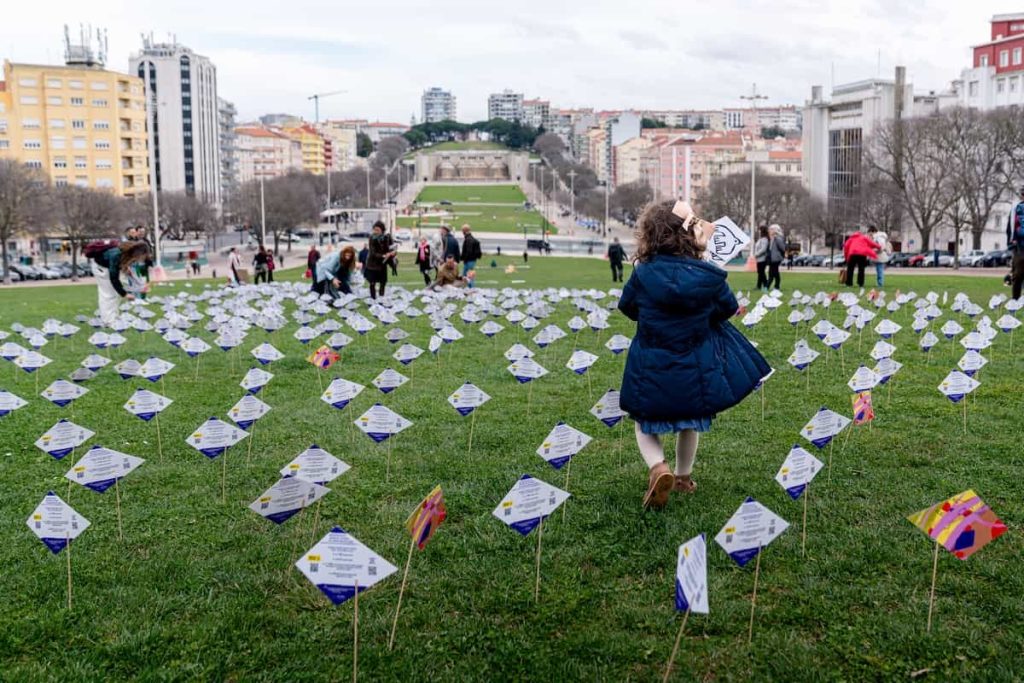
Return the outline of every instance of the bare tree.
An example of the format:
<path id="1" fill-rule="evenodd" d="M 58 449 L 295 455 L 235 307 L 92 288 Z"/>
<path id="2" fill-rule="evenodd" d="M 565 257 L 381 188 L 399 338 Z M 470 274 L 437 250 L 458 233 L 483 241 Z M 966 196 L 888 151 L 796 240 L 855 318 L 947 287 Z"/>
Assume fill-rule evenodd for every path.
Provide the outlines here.
<path id="1" fill-rule="evenodd" d="M 265 230 L 274 237 L 274 253 L 279 252 L 279 243 L 281 236 L 302 225 L 317 221 L 322 204 L 320 195 L 317 191 L 316 181 L 310 173 L 292 173 L 274 178 L 264 183 L 264 200 L 266 215 Z M 252 225 L 259 225 L 261 214 L 259 183 L 250 182 L 234 194 L 237 199 L 236 213 Z"/>
<path id="2" fill-rule="evenodd" d="M 790 230 L 807 218 L 808 205 L 812 198 L 797 178 L 772 175 L 755 170 L 756 175 L 755 216 L 761 224 L 778 223 Z M 749 222 L 750 202 L 750 177 L 748 173 L 741 172 L 715 179 L 699 203 L 700 212 L 713 220 L 723 215 L 731 217 L 739 226 Z"/>
<path id="3" fill-rule="evenodd" d="M 219 223 L 215 210 L 201 199 L 183 192 L 161 193 L 159 203 L 162 234 L 164 238 L 175 240 L 185 240 L 190 233 L 197 238 L 216 229 Z"/>
<path id="4" fill-rule="evenodd" d="M 72 281 L 77 280 L 77 252 L 90 240 L 103 237 L 116 237 L 119 231 L 118 227 L 123 214 L 123 200 L 107 191 L 71 185 L 54 188 L 52 192 L 53 214 L 54 220 L 53 229 L 58 237 L 69 242 L 72 268 Z"/>
<path id="5" fill-rule="evenodd" d="M 890 178 L 878 173 L 873 168 L 864 168 L 860 185 L 860 218 L 862 223 L 876 226 L 890 235 L 894 234 L 901 226 L 901 219 L 903 214 L 902 201 L 902 196 L 899 190 Z"/>
<path id="6" fill-rule="evenodd" d="M 555 156 L 562 156 L 564 149 L 564 145 L 561 139 L 557 135 L 550 133 L 544 133 L 536 138 L 533 145 L 533 149 L 544 159 L 551 159 Z"/>
<path id="7" fill-rule="evenodd" d="M 635 181 L 637 182 L 623 184 L 616 187 L 610 198 L 611 212 L 624 221 L 631 222 L 636 220 L 644 208 L 653 198 L 653 192 L 650 186 L 644 181 Z"/>
<path id="8" fill-rule="evenodd" d="M 919 233 L 923 249 L 930 249 L 932 233 L 944 218 L 949 205 L 956 200 L 955 188 L 950 180 L 949 169 L 953 162 L 947 146 L 942 143 L 944 123 L 940 116 L 891 121 L 880 127 L 867 146 L 864 156 L 865 166 L 879 177 L 891 181 L 899 193 L 901 205 Z"/>
<path id="9" fill-rule="evenodd" d="M 8 243 L 22 233 L 29 232 L 44 220 L 49 209 L 48 190 L 45 177 L 39 172 L 28 168 L 18 161 L 11 159 L 0 159 L 0 256 L 2 254 L 3 280 L 6 285 L 10 283 Z"/>

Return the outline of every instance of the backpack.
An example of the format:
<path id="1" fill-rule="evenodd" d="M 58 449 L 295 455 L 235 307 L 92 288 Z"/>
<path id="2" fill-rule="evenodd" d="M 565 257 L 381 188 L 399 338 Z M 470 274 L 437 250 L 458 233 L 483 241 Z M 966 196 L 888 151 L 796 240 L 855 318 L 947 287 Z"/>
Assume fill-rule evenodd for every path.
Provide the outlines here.
<path id="1" fill-rule="evenodd" d="M 86 244 L 82 250 L 82 255 L 88 259 L 96 259 L 109 249 L 119 246 L 119 240 L 97 240 Z"/>

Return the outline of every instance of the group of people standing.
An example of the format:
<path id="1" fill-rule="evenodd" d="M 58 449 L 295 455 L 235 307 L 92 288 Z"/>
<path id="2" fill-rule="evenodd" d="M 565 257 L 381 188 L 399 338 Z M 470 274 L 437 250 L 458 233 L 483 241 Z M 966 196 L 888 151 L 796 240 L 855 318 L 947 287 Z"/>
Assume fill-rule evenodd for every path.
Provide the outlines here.
<path id="1" fill-rule="evenodd" d="M 876 272 L 876 283 L 878 287 L 884 286 L 884 273 L 886 265 L 892 256 L 892 248 L 885 233 L 878 230 L 876 226 L 869 225 L 866 233 L 858 231 L 845 240 L 843 251 L 845 262 L 845 276 L 844 281 L 846 286 L 853 286 L 854 273 L 856 269 L 858 286 L 863 287 L 865 279 L 865 270 L 870 261 L 875 264 Z"/>
<path id="2" fill-rule="evenodd" d="M 780 267 L 786 257 L 786 242 L 779 224 L 772 224 L 771 226 L 759 226 L 758 238 L 754 245 L 753 252 L 757 270 L 757 289 L 763 291 L 781 287 L 781 280 Z"/>
<path id="3" fill-rule="evenodd" d="M 397 275 L 398 247 L 383 222 L 377 220 L 372 227 L 370 239 L 357 255 L 354 246 L 347 245 L 324 256 L 312 245 L 307 256 L 307 274 L 313 282 L 312 291 L 334 297 L 352 293 L 352 277 L 357 268 L 361 269 L 370 291 L 371 299 L 384 296 L 389 274 Z M 415 260 L 426 286 L 436 288 L 447 285 L 472 287 L 476 262 L 483 256 L 479 241 L 473 236 L 469 225 L 464 225 L 462 247 L 446 225 L 441 227 L 436 242 L 430 243 L 425 236 L 417 244 Z M 458 265 L 461 260 L 462 266 L 461 275 Z"/>

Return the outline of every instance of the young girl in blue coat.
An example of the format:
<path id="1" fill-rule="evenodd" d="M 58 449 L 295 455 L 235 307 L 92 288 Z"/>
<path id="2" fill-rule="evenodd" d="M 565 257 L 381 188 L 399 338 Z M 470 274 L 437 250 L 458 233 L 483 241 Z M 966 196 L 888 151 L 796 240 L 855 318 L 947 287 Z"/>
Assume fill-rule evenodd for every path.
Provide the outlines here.
<path id="1" fill-rule="evenodd" d="M 696 217 L 685 202 L 666 201 L 649 205 L 638 222 L 637 264 L 619 300 L 619 309 L 637 324 L 637 331 L 629 351 L 621 389 L 620 405 L 634 419 L 637 445 L 649 469 L 648 488 L 643 500 L 644 507 L 662 508 L 672 490 L 691 493 L 696 487 L 691 475 L 700 432 L 708 431 L 716 414 L 740 402 L 770 370 L 769 365 L 748 340 L 727 321 L 738 310 L 738 303 L 726 281 L 726 272 L 701 258 L 714 227 Z M 665 464 L 661 434 L 677 433 L 675 473 Z"/>

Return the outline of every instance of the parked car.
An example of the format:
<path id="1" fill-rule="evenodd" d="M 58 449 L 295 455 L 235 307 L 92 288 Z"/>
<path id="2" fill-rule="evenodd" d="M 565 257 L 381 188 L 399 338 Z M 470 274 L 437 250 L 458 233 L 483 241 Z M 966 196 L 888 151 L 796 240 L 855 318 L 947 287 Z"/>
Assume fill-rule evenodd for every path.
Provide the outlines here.
<path id="1" fill-rule="evenodd" d="M 927 252 L 922 252 L 924 253 L 919 253 L 912 256 L 908 259 L 907 266 L 914 267 L 921 267 L 926 259 L 931 255 Z"/>
<path id="2" fill-rule="evenodd" d="M 909 261 L 913 255 L 906 252 L 894 252 L 892 255 L 887 265 L 891 267 L 906 267 L 909 265 Z"/>
<path id="3" fill-rule="evenodd" d="M 403 241 L 412 240 L 414 237 L 412 230 L 408 228 L 397 228 L 394 232 L 395 239 L 399 241 Z"/>
<path id="4" fill-rule="evenodd" d="M 983 267 L 1006 267 L 1010 264 L 1012 257 L 1012 252 L 1009 250 L 995 250 L 987 253 L 978 261 L 978 266 Z"/>
<path id="5" fill-rule="evenodd" d="M 932 253 L 927 254 L 923 264 L 926 267 L 951 267 L 954 265 L 954 259 L 952 255 L 941 251 L 937 256 Z"/>
<path id="6" fill-rule="evenodd" d="M 42 279 L 41 274 L 35 267 L 18 263 L 19 264 L 11 264 L 10 267 L 11 271 L 20 275 L 23 280 L 37 280 Z"/>
<path id="7" fill-rule="evenodd" d="M 832 256 L 823 257 L 821 266 L 828 268 L 839 268 L 845 266 L 846 262 L 845 258 L 840 252 Z"/>
<path id="8" fill-rule="evenodd" d="M 21 282 L 23 279 L 22 275 L 18 272 L 12 269 L 10 271 L 10 278 L 12 282 Z M 3 268 L 0 266 L 0 282 L 6 281 L 6 274 Z"/>
<path id="9" fill-rule="evenodd" d="M 984 250 L 971 250 L 967 252 L 960 254 L 958 260 L 960 266 L 973 267 L 977 265 L 977 261 L 981 259 L 986 253 Z"/>
<path id="10" fill-rule="evenodd" d="M 443 199 L 438 202 L 439 205 L 446 206 L 451 206 L 452 204 L 451 200 Z"/>
<path id="11" fill-rule="evenodd" d="M 551 249 L 551 245 L 547 240 L 539 239 L 527 239 L 527 248 L 550 253 Z"/>
<path id="12" fill-rule="evenodd" d="M 347 236 L 350 239 L 364 239 L 370 237 L 370 232 L 363 230 L 358 230 L 348 233 Z"/>

